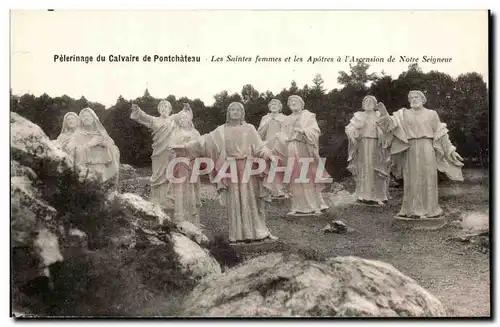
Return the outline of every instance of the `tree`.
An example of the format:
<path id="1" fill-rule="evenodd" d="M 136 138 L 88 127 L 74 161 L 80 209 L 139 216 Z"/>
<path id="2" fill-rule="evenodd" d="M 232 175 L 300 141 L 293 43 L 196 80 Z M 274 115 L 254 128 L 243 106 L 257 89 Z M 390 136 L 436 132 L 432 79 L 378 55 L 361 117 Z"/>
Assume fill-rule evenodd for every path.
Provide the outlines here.
<path id="1" fill-rule="evenodd" d="M 259 98 L 259 93 L 252 85 L 248 84 L 247 84 L 245 85 L 244 85 L 241 92 L 241 96 L 244 103 L 247 103 L 248 101 L 255 100 L 258 98 Z"/>
<path id="2" fill-rule="evenodd" d="M 323 86 L 324 82 L 323 78 L 322 78 L 321 74 L 316 74 L 314 78 L 313 77 L 313 82 L 314 86 L 312 88 L 313 91 L 316 92 L 323 94 L 325 90 Z"/>
<path id="3" fill-rule="evenodd" d="M 376 81 L 377 77 L 375 73 L 368 74 L 367 72 L 370 66 L 362 61 L 358 61 L 356 65 L 349 64 L 350 68 L 349 73 L 343 71 L 339 71 L 339 76 L 337 80 L 339 84 L 346 86 L 353 86 L 360 89 L 366 89 L 369 82 Z"/>

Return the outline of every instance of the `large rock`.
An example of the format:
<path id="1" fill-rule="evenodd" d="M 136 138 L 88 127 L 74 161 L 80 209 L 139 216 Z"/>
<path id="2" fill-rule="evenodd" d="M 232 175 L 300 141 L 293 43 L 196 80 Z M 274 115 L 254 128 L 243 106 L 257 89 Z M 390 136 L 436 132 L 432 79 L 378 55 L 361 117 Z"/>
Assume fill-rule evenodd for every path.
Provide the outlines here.
<path id="1" fill-rule="evenodd" d="M 472 234 L 476 234 L 487 233 L 489 230 L 489 214 L 486 212 L 474 212 L 468 213 L 463 215 L 463 220 L 462 218 L 461 226 L 466 233 Z"/>
<path id="2" fill-rule="evenodd" d="M 28 167 L 35 172 L 39 169 L 44 170 L 44 173 L 51 173 L 55 175 L 59 174 L 69 169 L 76 171 L 80 177 L 82 181 L 87 179 L 94 180 L 100 178 L 97 172 L 90 170 L 85 167 L 74 164 L 73 160 L 52 141 L 48 137 L 39 126 L 35 124 L 14 112 L 11 112 L 10 117 L 11 143 L 10 141 L 11 149 L 12 159 L 18 162 L 20 165 Z"/>
<path id="3" fill-rule="evenodd" d="M 196 279 L 211 275 L 216 275 L 221 273 L 221 269 L 220 265 L 208 251 L 200 246 L 184 235 L 175 232 L 171 234 L 171 239 L 173 243 L 174 250 L 178 256 L 180 265 L 184 271 L 192 276 Z"/>
<path id="4" fill-rule="evenodd" d="M 220 275 L 206 278 L 199 284 L 185 300 L 181 315 L 188 316 L 234 317 L 243 316 L 284 316 L 305 317 L 312 316 L 353 317 L 357 316 L 376 317 L 400 316 L 405 317 L 430 317 L 443 316 L 447 313 L 439 300 L 417 284 L 414 280 L 404 275 L 389 264 L 352 257 L 337 257 L 322 263 L 311 261 L 304 261 L 294 255 L 287 256 L 275 253 L 255 258 Z"/>
<path id="5" fill-rule="evenodd" d="M 112 239 L 115 245 L 124 246 L 130 248 L 138 247 L 143 248 L 159 246 L 170 244 L 178 257 L 171 260 L 178 260 L 178 265 L 189 275 L 197 279 L 212 274 L 218 274 L 222 271 L 220 265 L 205 247 L 208 243 L 208 239 L 199 228 L 188 222 L 174 222 L 158 205 L 145 200 L 137 195 L 129 193 L 123 194 L 111 193 L 108 198 L 109 204 L 113 209 L 115 215 L 121 215 L 128 224 L 121 227 Z"/>
<path id="6" fill-rule="evenodd" d="M 64 236 L 64 231 L 60 226 L 56 220 L 57 212 L 54 208 L 40 199 L 37 190 L 33 187 L 32 182 L 27 176 L 13 176 L 11 180 L 11 246 L 14 264 L 13 271 L 14 279 L 17 285 L 22 287 L 31 281 L 43 276 L 50 278 L 49 266 L 64 259 L 61 252 L 59 239 Z M 25 261 L 21 265 L 19 261 Z M 26 258 L 33 258 L 27 261 Z"/>
<path id="7" fill-rule="evenodd" d="M 33 186 L 31 180 L 24 176 L 15 176 L 11 178 L 11 224 L 12 246 L 23 247 L 33 245 L 33 235 L 37 234 L 39 229 L 48 229 L 55 233 L 59 233 L 58 225 L 54 220 L 57 214 L 56 210 L 48 204 L 41 200 L 36 189 Z"/>
<path id="8" fill-rule="evenodd" d="M 14 310 L 32 311 L 43 316 L 52 306 L 50 301 L 66 301 L 71 292 L 72 282 L 58 272 L 61 268 L 76 264 L 74 273 L 87 275 L 91 279 L 104 272 L 91 263 L 86 272 L 74 262 L 77 257 L 86 262 L 88 257 L 98 252 L 97 262 L 101 256 L 117 261 L 104 273 L 114 275 L 129 274 L 134 282 L 147 284 L 155 292 L 158 287 L 183 287 L 183 281 L 189 281 L 189 285 L 206 276 L 221 273 L 220 265 L 205 247 L 209 240 L 200 229 L 187 222 L 175 223 L 159 206 L 131 193 L 121 194 L 101 185 L 98 175 L 83 167 L 74 165 L 72 159 L 52 142 L 39 127 L 15 113 L 11 113 L 11 171 L 11 215 L 13 275 Z M 106 293 L 111 285 L 103 285 L 99 292 Z M 86 293 L 75 284 L 75 292 L 79 294 Z M 70 307 L 80 305 L 71 301 L 64 304 Z M 122 170 L 131 171 L 125 165 Z M 175 280 L 181 281 L 177 286 Z M 41 306 L 33 305 L 41 302 Z"/>

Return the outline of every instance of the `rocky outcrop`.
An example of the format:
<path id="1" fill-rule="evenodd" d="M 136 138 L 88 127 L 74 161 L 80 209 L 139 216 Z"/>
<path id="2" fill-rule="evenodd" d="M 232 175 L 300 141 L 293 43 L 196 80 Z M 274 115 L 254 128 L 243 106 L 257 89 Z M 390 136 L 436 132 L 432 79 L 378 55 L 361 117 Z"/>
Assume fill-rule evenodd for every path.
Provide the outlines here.
<path id="1" fill-rule="evenodd" d="M 195 279 L 213 274 L 218 274 L 222 271 L 220 265 L 205 247 L 208 243 L 208 239 L 199 228 L 188 222 L 174 222 L 158 205 L 145 200 L 137 195 L 129 193 L 123 194 L 113 193 L 108 196 L 109 205 L 113 207 L 113 214 L 124 218 L 128 225 L 122 226 L 114 238 L 114 244 L 131 248 L 139 247 L 162 246 L 168 244 L 172 246 L 177 257 L 170 260 L 178 261 L 178 266 L 182 267 L 185 273 L 190 275 Z"/>
<path id="2" fill-rule="evenodd" d="M 354 257 L 336 257 L 325 262 L 305 261 L 294 255 L 284 255 L 274 253 L 252 259 L 241 265 L 227 271 L 221 275 L 206 278 L 196 287 L 184 302 L 182 316 L 237 317 L 277 316 L 284 317 L 435 317 L 447 315 L 445 309 L 438 299 L 421 287 L 412 279 L 404 275 L 391 265 L 378 261 L 366 260 Z"/>
<path id="3" fill-rule="evenodd" d="M 43 132 L 41 128 L 15 113 L 11 113 L 11 172 L 11 218 L 13 265 L 13 289 L 17 299 L 24 298 L 20 305 L 13 300 L 13 309 L 42 315 L 46 313 L 40 307 L 49 308 L 48 299 L 60 297 L 60 287 L 71 289 L 70 282 L 50 279 L 59 278 L 71 280 L 69 276 L 48 273 L 57 265 L 57 271 L 66 270 L 66 266 L 82 260 L 88 263 L 87 278 L 97 278 L 101 270 L 93 270 L 95 263 L 101 267 L 99 258 L 104 256 L 116 261 L 116 265 L 125 272 L 106 271 L 107 275 L 127 273 L 133 281 L 136 275 L 143 276 L 137 283 L 142 283 L 145 279 L 170 282 L 176 278 L 196 280 L 212 274 L 220 274 L 222 268 L 205 247 L 208 240 L 201 230 L 189 223 L 174 223 L 161 208 L 138 195 L 129 193 L 121 194 L 102 184 L 96 173 L 83 167 L 75 165 L 69 156 L 57 147 Z M 143 263 L 151 263 L 150 268 L 145 265 L 123 265 L 119 258 L 140 255 Z M 122 171 L 136 174 L 130 167 L 122 166 Z M 34 310 L 31 303 L 45 303 Z M 99 245 L 87 250 L 87 245 L 93 242 Z M 81 272 L 78 267 L 71 267 L 70 271 Z M 156 284 L 152 286 L 161 289 L 162 285 Z M 84 291 L 75 289 L 76 293 Z M 86 260 L 87 255 L 93 258 Z"/>

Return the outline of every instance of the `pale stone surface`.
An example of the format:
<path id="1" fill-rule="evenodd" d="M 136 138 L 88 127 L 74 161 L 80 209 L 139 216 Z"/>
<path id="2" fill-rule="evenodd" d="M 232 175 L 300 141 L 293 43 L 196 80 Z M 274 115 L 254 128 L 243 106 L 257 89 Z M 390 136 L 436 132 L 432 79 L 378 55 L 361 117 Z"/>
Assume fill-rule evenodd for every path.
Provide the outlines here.
<path id="1" fill-rule="evenodd" d="M 201 245 L 206 245 L 209 241 L 207 237 L 203 233 L 200 228 L 197 227 L 191 223 L 187 221 L 183 221 L 181 222 L 177 222 L 176 225 L 177 229 L 183 234 L 188 237 L 193 241 Z"/>
<path id="2" fill-rule="evenodd" d="M 426 99 L 422 91 L 409 91 L 408 98 L 412 109 L 403 108 L 393 112 L 392 117 L 388 114 L 384 105 L 380 103 L 378 107 L 381 114 L 377 121 L 377 125 L 388 135 L 394 166 L 393 171 L 396 177 L 403 177 L 404 183 L 404 194 L 401 208 L 398 216 L 411 218 L 416 217 L 426 218 L 436 217 L 442 215 L 443 211 L 438 202 L 438 170 L 444 173 L 452 180 L 463 181 L 461 157 L 456 153 L 456 149 L 450 141 L 446 124 L 442 123 L 436 111 L 424 107 Z"/>
<path id="3" fill-rule="evenodd" d="M 235 101 L 228 106 L 226 124 L 220 126 L 210 133 L 203 135 L 199 138 L 186 144 L 184 148 L 178 148 L 180 152 L 185 151 L 190 157 L 208 157 L 218 166 L 214 171 L 212 177 L 216 178 L 217 173 L 222 170 L 228 158 L 237 158 L 235 162 L 236 170 L 243 173 L 247 157 L 267 158 L 271 157 L 271 152 L 265 145 L 254 126 L 245 122 L 244 117 L 245 110 L 243 104 Z M 216 185 L 221 194 L 222 201 L 227 209 L 229 237 L 229 242 L 240 241 L 251 241 L 264 239 L 272 236 L 266 224 L 266 213 L 263 209 L 264 203 L 263 198 L 269 195 L 268 190 L 265 189 L 262 178 L 255 175 L 249 177 L 249 182 L 241 183 L 233 183 L 230 177 L 218 178 Z"/>
<path id="4" fill-rule="evenodd" d="M 73 169 L 78 172 L 81 181 L 88 180 L 96 180 L 99 176 L 93 171 L 81 166 L 75 164 L 73 159 L 46 136 L 42 129 L 37 125 L 16 113 L 11 112 L 10 122 L 11 134 L 11 147 L 12 159 L 16 160 L 21 166 L 32 167 L 37 164 L 52 165 L 57 173 L 61 173 L 67 169 Z"/>
<path id="5" fill-rule="evenodd" d="M 404 275 L 391 265 L 377 261 L 366 260 L 354 257 L 337 257 L 324 262 L 305 261 L 293 255 L 289 256 L 275 253 L 252 259 L 218 276 L 211 276 L 201 281 L 184 302 L 182 316 L 236 317 L 241 316 L 254 317 L 258 316 L 307 317 L 438 317 L 446 315 L 446 310 L 437 298 L 418 285 L 414 280 Z"/>
<path id="6" fill-rule="evenodd" d="M 15 176 L 19 177 L 24 176 L 28 177 L 32 181 L 36 179 L 37 177 L 36 173 L 30 168 L 22 165 L 17 161 L 15 160 L 11 160 L 10 164 L 11 172 L 11 176 Z"/>
<path id="7" fill-rule="evenodd" d="M 179 233 L 175 232 L 171 234 L 174 250 L 179 256 L 180 263 L 185 271 L 195 278 L 200 278 L 214 274 L 221 274 L 221 268 L 219 264 L 210 253 L 191 240 L 187 237 Z"/>
<path id="8" fill-rule="evenodd" d="M 126 212 L 132 216 L 143 219 L 147 221 L 151 221 L 155 222 L 159 225 L 161 225 L 165 222 L 170 222 L 171 218 L 164 212 L 160 206 L 156 204 L 143 199 L 143 198 L 138 195 L 131 193 L 125 193 L 121 194 L 115 193 L 110 193 L 107 200 L 111 202 L 115 201 L 115 205 L 119 207 L 122 211 Z"/>
<path id="9" fill-rule="evenodd" d="M 191 108 L 187 108 L 176 114 L 171 115 L 172 107 L 169 101 L 163 100 L 158 105 L 158 110 L 160 117 L 151 116 L 147 114 L 136 105 L 132 105 L 130 118 L 140 124 L 145 126 L 150 129 L 153 137 L 152 149 L 153 147 L 152 161 L 151 192 L 149 199 L 150 201 L 158 204 L 164 208 L 169 209 L 173 208 L 173 196 L 169 184 L 169 179 L 167 175 L 167 168 L 170 161 L 175 158 L 175 154 L 169 149 L 172 133 L 175 127 L 175 120 L 178 115 L 182 113 L 186 113 L 192 116 Z"/>
<path id="10" fill-rule="evenodd" d="M 472 213 L 467 213 L 463 215 L 461 226 L 467 233 L 474 234 L 484 233 L 489 231 L 489 214 L 486 212 L 470 212 Z"/>
<path id="11" fill-rule="evenodd" d="M 316 115 L 304 108 L 304 101 L 298 95 L 293 95 L 288 98 L 288 106 L 292 109 L 292 114 L 286 116 L 280 133 L 278 134 L 273 151 L 281 157 L 284 163 L 289 163 L 288 158 L 293 158 L 295 164 L 298 168 L 302 166 L 300 162 L 296 158 L 309 158 L 314 160 L 309 167 L 309 183 L 299 182 L 294 181 L 300 175 L 300 171 L 292 171 L 292 179 L 288 185 L 290 191 L 291 201 L 291 212 L 305 213 L 309 213 L 329 208 L 323 199 L 321 191 L 326 187 L 325 183 L 320 184 L 316 183 L 318 172 L 314 167 L 320 165 L 319 148 L 319 137 L 321 132 L 316 119 Z M 325 169 L 320 176 L 324 178 L 329 177 Z"/>
<path id="12" fill-rule="evenodd" d="M 363 111 L 359 111 L 355 113 L 346 127 L 345 131 L 349 141 L 348 148 L 348 169 L 353 176 L 356 182 L 355 199 L 362 201 L 367 201 L 382 202 L 388 200 L 388 190 L 390 175 L 390 153 L 388 148 L 389 144 L 385 139 L 383 131 L 377 126 L 376 121 L 380 116 L 380 112 L 376 111 L 377 99 L 373 96 L 368 95 L 364 98 L 362 102 Z"/>
<path id="13" fill-rule="evenodd" d="M 46 228 L 41 228 L 38 232 L 38 234 L 34 242 L 35 248 L 38 250 L 43 261 L 42 262 L 45 267 L 47 267 L 52 264 L 59 261 L 63 261 L 63 257 L 60 251 L 58 237 L 53 233 Z"/>
<path id="14" fill-rule="evenodd" d="M 325 193 L 324 192 L 324 197 L 326 201 L 331 208 L 340 207 L 345 207 L 352 204 L 356 202 L 356 199 L 354 195 L 345 190 L 341 190 L 337 192 Z"/>
<path id="15" fill-rule="evenodd" d="M 95 112 L 90 108 L 83 108 L 79 114 L 80 122 L 80 126 L 71 136 L 66 147 L 69 149 L 70 156 L 74 159 L 75 163 L 95 171 L 100 175 L 103 182 L 112 181 L 117 184 L 119 175 L 120 153 L 112 138 L 108 134 Z"/>
<path id="16" fill-rule="evenodd" d="M 67 167 L 71 167 L 73 163 L 70 157 L 52 142 L 50 140 L 39 126 L 35 124 L 14 112 L 10 112 L 11 143 L 11 151 L 13 151 L 14 159 L 18 161 L 21 165 L 28 166 L 37 159 L 47 159 L 57 164 L 57 170 L 61 171 Z"/>
<path id="17" fill-rule="evenodd" d="M 276 99 L 272 99 L 268 104 L 269 109 L 269 113 L 262 117 L 258 128 L 258 132 L 264 142 L 266 142 L 266 146 L 271 149 L 273 149 L 277 139 L 277 135 L 281 132 L 286 116 L 281 113 L 283 105 L 280 100 Z M 272 185 L 271 195 L 274 197 L 280 197 L 285 195 L 283 185 L 276 183 Z"/>
<path id="18" fill-rule="evenodd" d="M 25 218 L 30 220 L 34 219 L 37 221 L 47 222 L 48 223 L 56 217 L 57 212 L 53 207 L 41 200 L 40 200 L 36 189 L 32 186 L 32 182 L 26 176 L 15 176 L 11 178 L 11 206 L 17 210 L 26 212 L 26 215 L 15 216 L 23 219 Z M 13 223 L 17 224 L 19 222 L 14 220 Z M 36 227 L 31 225 L 30 229 Z"/>
<path id="19" fill-rule="evenodd" d="M 70 153 L 73 149 L 68 146 L 73 135 L 78 129 L 80 124 L 80 120 L 78 114 L 74 112 L 69 112 L 64 115 L 62 125 L 61 133 L 54 142 L 57 146 L 67 153 Z"/>

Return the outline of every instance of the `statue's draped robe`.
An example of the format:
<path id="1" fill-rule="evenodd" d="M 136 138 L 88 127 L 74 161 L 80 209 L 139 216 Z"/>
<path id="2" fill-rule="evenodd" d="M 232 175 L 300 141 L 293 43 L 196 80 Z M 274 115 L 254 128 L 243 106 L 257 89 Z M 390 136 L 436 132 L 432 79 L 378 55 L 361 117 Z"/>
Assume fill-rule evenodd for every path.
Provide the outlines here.
<path id="1" fill-rule="evenodd" d="M 190 182 L 194 161 L 194 157 L 189 157 L 189 166 L 182 162 L 178 162 L 173 169 L 173 176 L 177 178 L 185 178 L 184 183 L 178 183 L 172 182 L 171 184 L 174 201 L 174 220 L 179 221 L 188 221 L 196 226 L 200 227 L 199 208 L 201 207 L 200 190 L 200 182 L 198 177 L 195 183 Z M 184 129 L 177 126 L 172 132 L 171 144 L 174 144 L 178 145 L 185 144 L 200 137 L 199 132 L 194 129 Z"/>
<path id="2" fill-rule="evenodd" d="M 310 213 L 322 210 L 328 208 L 322 196 L 321 192 L 326 186 L 324 182 L 317 183 L 317 172 L 321 174 L 318 178 L 328 178 L 326 171 L 317 170 L 320 162 L 319 151 L 319 145 L 320 129 L 317 123 L 315 115 L 307 110 L 303 110 L 297 114 L 292 114 L 286 117 L 280 134 L 278 135 L 274 150 L 282 159 L 285 164 L 293 163 L 293 165 L 289 187 L 291 195 L 291 211 L 302 213 Z M 313 160 L 307 171 L 307 183 L 295 181 L 300 175 L 301 169 L 300 158 L 310 158 Z M 305 133 L 294 132 L 294 128 L 301 128 Z"/>
<path id="3" fill-rule="evenodd" d="M 173 197 L 170 183 L 168 182 L 167 169 L 169 162 L 175 157 L 175 153 L 169 149 L 171 134 L 175 126 L 175 117 L 178 113 L 165 118 L 151 116 L 139 109 L 137 115 L 132 114 L 130 118 L 149 128 L 152 132 L 153 138 L 153 142 L 152 146 L 153 152 L 151 156 L 152 163 L 151 190 L 150 201 L 158 204 L 165 209 L 174 209 L 174 197 Z"/>
<path id="4" fill-rule="evenodd" d="M 369 114 L 366 112 L 356 112 L 345 130 L 349 140 L 348 149 L 348 169 L 354 177 L 356 182 L 355 198 L 360 200 L 375 201 L 388 201 L 388 187 L 390 176 L 390 168 L 391 164 L 390 157 L 389 143 L 382 130 L 377 126 L 376 121 L 380 114 L 377 110 Z"/>
<path id="5" fill-rule="evenodd" d="M 424 108 L 419 110 L 402 108 L 391 115 L 381 116 L 377 121 L 378 126 L 383 130 L 391 135 L 391 153 L 395 167 L 396 177 L 403 175 L 404 185 L 404 194 L 402 206 L 398 215 L 406 217 L 416 216 L 421 217 L 437 217 L 443 213 L 438 203 L 438 170 L 445 173 L 451 180 L 463 181 L 462 170 L 463 164 L 450 156 L 456 149 L 449 140 L 448 131 L 445 124 L 441 122 L 436 111 Z"/>
<path id="6" fill-rule="evenodd" d="M 281 113 L 275 113 L 277 114 L 269 113 L 262 118 L 258 130 L 259 134 L 269 148 L 273 148 L 275 143 L 277 134 L 281 132 L 282 126 L 286 116 Z"/>
<path id="7" fill-rule="evenodd" d="M 186 147 L 188 154 L 192 156 L 203 156 L 213 159 L 215 166 L 210 176 L 212 181 L 216 183 L 216 187 L 226 207 L 229 221 L 229 241 L 259 240 L 270 236 L 270 232 L 266 225 L 265 200 L 269 195 L 269 187 L 264 182 L 264 175 L 251 175 L 248 181 L 243 181 L 242 176 L 248 158 L 259 158 L 270 155 L 270 151 L 265 145 L 254 126 L 245 122 L 237 125 L 224 124 L 220 126 L 213 131 L 200 137 L 196 141 L 188 143 Z M 229 176 L 216 181 L 216 176 L 223 167 L 224 162 L 229 161 L 234 160 L 238 178 L 232 181 Z M 221 175 L 225 172 L 229 175 L 231 165 L 229 169 L 221 171 Z"/>
<path id="8" fill-rule="evenodd" d="M 274 148 L 277 138 L 277 136 L 281 131 L 286 116 L 281 113 L 272 114 L 274 113 L 269 113 L 262 118 L 258 130 L 258 132 L 262 139 L 262 140 L 266 142 L 266 146 L 270 149 Z M 272 196 L 279 196 L 282 192 L 282 183 L 271 183 L 272 191 Z M 282 177 L 279 173 L 278 175 Z"/>
<path id="9" fill-rule="evenodd" d="M 114 142 L 107 134 L 105 135 L 97 130 L 95 131 L 85 131 L 84 129 L 80 129 L 71 136 L 71 138 L 66 147 L 70 150 L 76 164 L 83 165 L 90 169 L 100 172 L 102 176 L 103 181 L 107 181 L 115 178 L 117 183 L 120 160 L 120 155 L 118 147 L 114 143 Z"/>
<path id="10" fill-rule="evenodd" d="M 72 131 L 67 131 L 60 134 L 55 141 L 54 141 L 57 146 L 65 152 L 67 153 L 71 153 L 73 149 L 69 146 L 73 143 L 70 143 L 71 139 L 71 138 L 76 131 L 76 129 Z"/>

